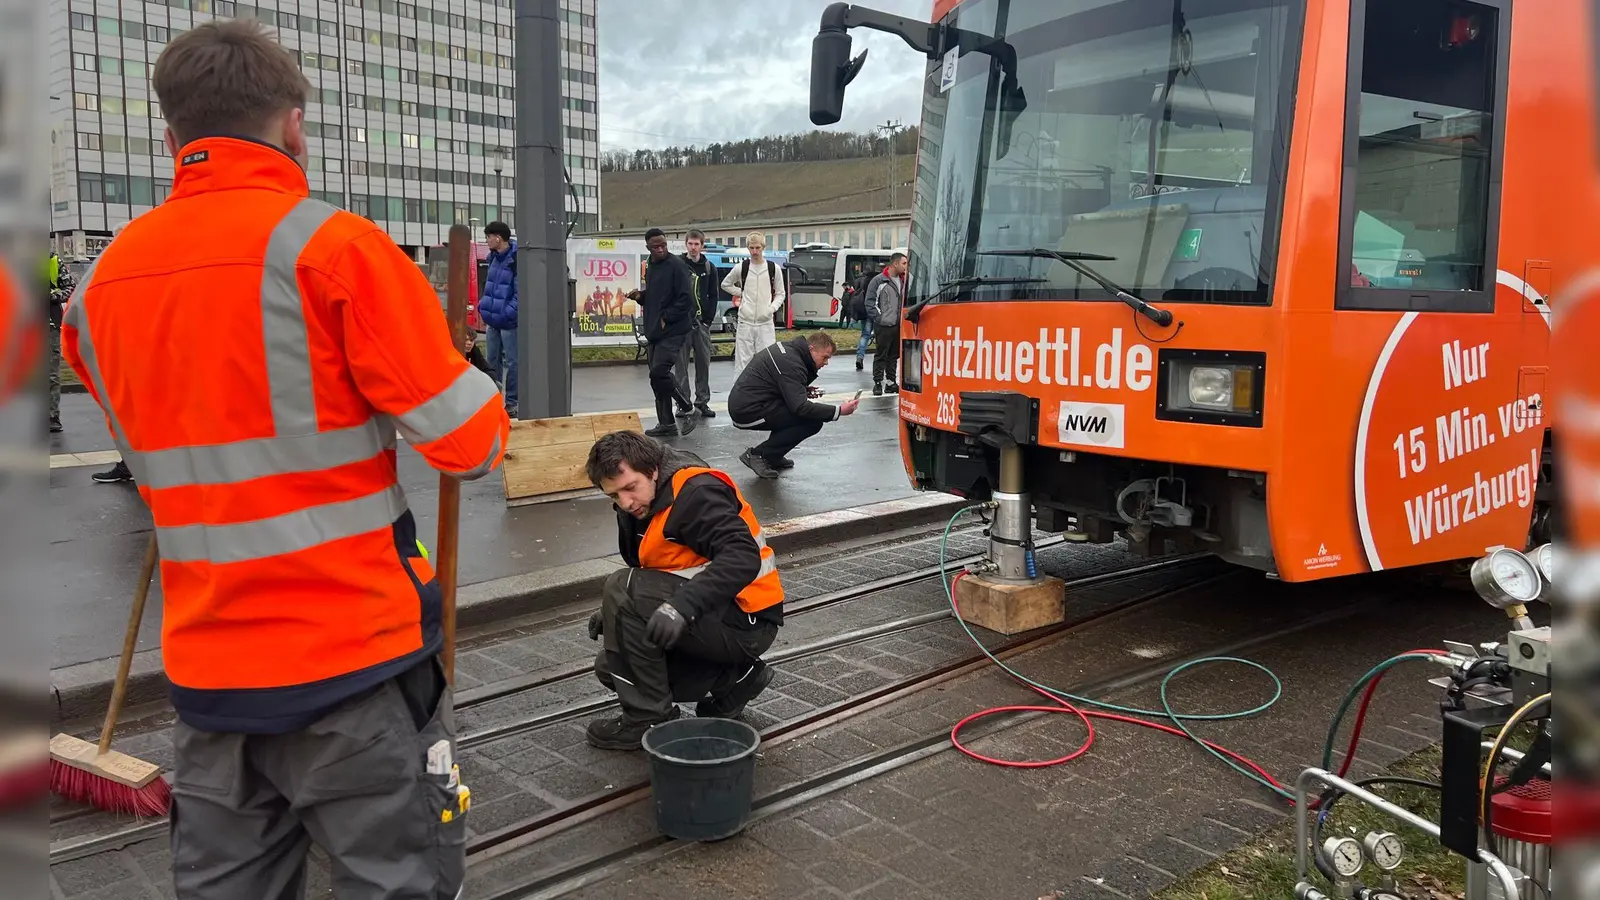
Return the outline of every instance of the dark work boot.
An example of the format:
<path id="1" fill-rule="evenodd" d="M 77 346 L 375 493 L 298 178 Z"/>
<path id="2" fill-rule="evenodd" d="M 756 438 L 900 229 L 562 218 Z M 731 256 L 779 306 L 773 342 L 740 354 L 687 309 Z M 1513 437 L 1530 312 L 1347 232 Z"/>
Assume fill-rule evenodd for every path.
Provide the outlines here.
<path id="1" fill-rule="evenodd" d="M 884 385 L 880 382 L 875 382 L 872 392 L 873 396 L 882 396 L 884 393 Z"/>
<path id="2" fill-rule="evenodd" d="M 645 431 L 645 435 L 655 438 L 675 437 L 680 434 L 676 425 L 663 424 L 659 424 Z"/>
<path id="3" fill-rule="evenodd" d="M 709 403 L 701 403 L 696 406 L 696 408 L 702 417 L 709 419 L 717 417 L 715 411 L 711 409 Z"/>
<path id="4" fill-rule="evenodd" d="M 677 428 L 679 435 L 685 436 L 691 433 L 695 428 L 697 424 L 696 419 L 691 416 L 685 415 L 680 415 L 677 419 Z"/>
<path id="5" fill-rule="evenodd" d="M 896 394 L 900 391 L 897 383 L 891 381 L 885 384 L 884 389 L 884 393 L 889 394 Z"/>
<path id="6" fill-rule="evenodd" d="M 763 479 L 772 479 L 778 477 L 778 472 L 766 458 L 755 453 L 750 449 L 746 449 L 738 459 Z"/>
<path id="7" fill-rule="evenodd" d="M 586 729 L 586 739 L 589 744 L 597 749 L 619 751 L 635 751 L 641 749 L 643 735 L 657 723 L 675 720 L 681 713 L 675 704 L 667 717 L 659 722 L 643 722 L 631 721 L 622 715 L 612 719 L 598 719 L 591 722 Z"/>
<path id="8" fill-rule="evenodd" d="M 763 662 L 758 660 L 721 696 L 714 696 L 698 703 L 696 709 L 697 717 L 737 718 L 741 716 L 749 702 L 761 694 L 774 678 L 774 671 Z"/>
<path id="9" fill-rule="evenodd" d="M 97 483 L 110 484 L 132 481 L 133 477 L 125 462 L 119 461 L 110 469 L 103 472 L 93 474 L 90 478 Z"/>
<path id="10" fill-rule="evenodd" d="M 786 470 L 794 468 L 795 463 L 787 457 L 779 457 L 777 458 L 770 458 L 766 461 L 774 468 L 780 470 Z"/>

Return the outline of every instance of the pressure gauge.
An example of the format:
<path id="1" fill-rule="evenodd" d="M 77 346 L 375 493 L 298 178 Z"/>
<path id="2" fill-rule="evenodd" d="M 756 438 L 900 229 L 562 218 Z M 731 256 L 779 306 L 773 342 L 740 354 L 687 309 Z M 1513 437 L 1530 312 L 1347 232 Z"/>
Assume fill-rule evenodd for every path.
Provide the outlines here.
<path id="1" fill-rule="evenodd" d="M 1529 554 L 1546 583 L 1553 583 L 1553 545 L 1546 543 L 1536 548 Z"/>
<path id="2" fill-rule="evenodd" d="M 1526 556 L 1510 548 L 1500 547 L 1472 564 L 1470 575 L 1473 585 L 1483 599 L 1495 608 L 1504 609 L 1535 601 L 1541 594 L 1543 585 L 1538 569 Z"/>
<path id="3" fill-rule="evenodd" d="M 1361 844 L 1351 837 L 1334 837 L 1328 839 L 1323 846 L 1324 853 L 1336 872 L 1342 877 L 1351 878 L 1360 872 L 1364 864 L 1363 850 Z"/>
<path id="4" fill-rule="evenodd" d="M 1373 832 L 1368 834 L 1363 842 L 1363 847 L 1368 857 L 1376 866 L 1385 871 L 1393 871 L 1400 866 L 1404 849 L 1400 838 L 1395 834 L 1384 832 Z"/>

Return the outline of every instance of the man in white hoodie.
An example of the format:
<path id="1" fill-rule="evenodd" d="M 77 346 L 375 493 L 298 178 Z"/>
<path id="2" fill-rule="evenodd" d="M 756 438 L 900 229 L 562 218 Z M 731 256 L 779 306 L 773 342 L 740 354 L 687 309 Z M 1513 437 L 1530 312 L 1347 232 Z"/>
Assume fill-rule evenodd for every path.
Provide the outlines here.
<path id="1" fill-rule="evenodd" d="M 734 374 L 736 379 L 756 353 L 776 342 L 774 316 L 786 300 L 782 267 L 764 258 L 764 236 L 759 233 L 751 233 L 747 239 L 750 259 L 734 266 L 722 283 L 722 289 L 734 298 L 739 311 L 735 345 Z"/>

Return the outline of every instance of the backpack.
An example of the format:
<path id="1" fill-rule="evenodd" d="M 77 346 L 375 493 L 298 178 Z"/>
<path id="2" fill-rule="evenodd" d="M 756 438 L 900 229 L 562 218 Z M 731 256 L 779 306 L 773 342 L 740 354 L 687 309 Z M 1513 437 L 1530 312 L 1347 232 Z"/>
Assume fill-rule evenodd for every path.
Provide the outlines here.
<path id="1" fill-rule="evenodd" d="M 771 259 L 765 260 L 770 283 L 772 287 L 774 298 L 776 297 L 777 287 L 776 280 L 775 265 Z M 741 264 L 740 286 L 742 286 L 747 282 L 750 261 L 747 257 Z"/>
<path id="2" fill-rule="evenodd" d="M 867 290 L 878 273 L 870 272 L 860 276 L 847 287 L 847 298 L 849 314 L 852 320 L 860 321 L 867 318 Z"/>

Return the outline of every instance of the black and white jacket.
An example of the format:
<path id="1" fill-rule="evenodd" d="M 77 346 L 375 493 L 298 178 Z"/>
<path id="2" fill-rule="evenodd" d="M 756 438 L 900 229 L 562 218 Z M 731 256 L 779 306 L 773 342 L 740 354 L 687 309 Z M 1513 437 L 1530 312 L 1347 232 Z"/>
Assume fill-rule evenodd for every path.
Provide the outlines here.
<path id="1" fill-rule="evenodd" d="M 781 343 L 776 343 L 758 351 L 738 377 L 730 393 L 728 411 L 734 425 L 744 428 L 758 427 L 781 411 L 803 419 L 834 421 L 840 417 L 839 407 L 810 401 L 806 390 L 819 373 L 812 358 L 806 337 L 800 336 Z"/>

